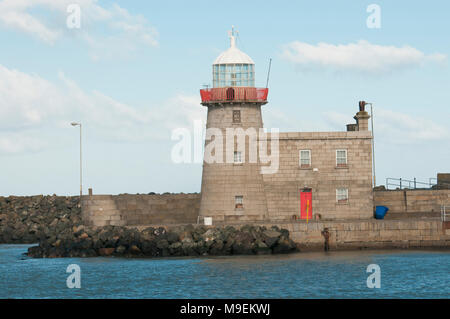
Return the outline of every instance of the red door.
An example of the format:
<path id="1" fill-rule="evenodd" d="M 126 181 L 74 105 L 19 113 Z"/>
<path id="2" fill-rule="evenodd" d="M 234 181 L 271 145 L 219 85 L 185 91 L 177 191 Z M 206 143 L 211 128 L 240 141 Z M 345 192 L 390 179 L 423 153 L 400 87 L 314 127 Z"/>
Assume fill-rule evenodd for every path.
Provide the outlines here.
<path id="1" fill-rule="evenodd" d="M 308 219 L 308 220 L 312 219 L 312 191 L 300 191 L 300 218 L 303 219 Z"/>

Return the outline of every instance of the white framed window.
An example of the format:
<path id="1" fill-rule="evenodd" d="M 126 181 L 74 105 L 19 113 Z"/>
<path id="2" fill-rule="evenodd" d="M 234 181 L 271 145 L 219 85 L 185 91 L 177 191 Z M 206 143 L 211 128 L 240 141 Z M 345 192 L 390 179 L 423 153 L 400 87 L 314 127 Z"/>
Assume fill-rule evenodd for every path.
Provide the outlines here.
<path id="1" fill-rule="evenodd" d="M 310 167 L 311 165 L 311 151 L 309 150 L 300 150 L 299 153 L 299 163 L 300 167 Z"/>
<path id="2" fill-rule="evenodd" d="M 347 164 L 347 150 L 345 149 L 339 149 L 337 150 L 336 151 L 336 166 L 346 166 Z"/>
<path id="3" fill-rule="evenodd" d="M 239 195 L 235 196 L 235 208 L 243 208 L 243 197 L 242 195 Z"/>
<path id="4" fill-rule="evenodd" d="M 346 188 L 340 188 L 336 189 L 336 199 L 337 203 L 347 203 L 348 201 L 348 189 Z"/>
<path id="5" fill-rule="evenodd" d="M 235 151 L 234 154 L 234 163 L 242 163 L 242 153 L 239 151 Z"/>

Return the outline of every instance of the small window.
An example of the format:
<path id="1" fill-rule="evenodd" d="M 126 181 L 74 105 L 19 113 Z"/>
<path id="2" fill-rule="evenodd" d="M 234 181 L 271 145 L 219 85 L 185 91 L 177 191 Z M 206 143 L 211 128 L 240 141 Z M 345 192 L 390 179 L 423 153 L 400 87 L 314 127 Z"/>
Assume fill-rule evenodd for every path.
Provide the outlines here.
<path id="1" fill-rule="evenodd" d="M 309 150 L 301 150 L 299 151 L 300 157 L 300 162 L 299 164 L 301 168 L 309 168 L 311 165 L 311 151 Z"/>
<path id="2" fill-rule="evenodd" d="M 242 153 L 240 151 L 236 151 L 235 153 L 234 151 L 234 163 L 242 163 Z"/>
<path id="3" fill-rule="evenodd" d="M 241 123 L 241 115 L 240 110 L 233 110 L 233 123 Z"/>
<path id="4" fill-rule="evenodd" d="M 336 150 L 336 165 L 339 167 L 343 167 L 347 166 L 347 150 Z"/>
<path id="5" fill-rule="evenodd" d="M 235 196 L 235 207 L 236 209 L 243 208 L 243 196 L 239 195 L 240 196 Z"/>
<path id="6" fill-rule="evenodd" d="M 342 204 L 347 203 L 348 201 L 348 189 L 346 188 L 339 188 L 337 189 L 336 190 L 336 197 L 337 203 Z"/>

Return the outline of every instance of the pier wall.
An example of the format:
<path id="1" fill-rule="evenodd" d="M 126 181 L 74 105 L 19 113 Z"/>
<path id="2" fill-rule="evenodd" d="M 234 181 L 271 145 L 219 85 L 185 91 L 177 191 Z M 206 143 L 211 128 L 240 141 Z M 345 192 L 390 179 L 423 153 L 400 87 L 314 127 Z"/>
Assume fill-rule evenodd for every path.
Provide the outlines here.
<path id="1" fill-rule="evenodd" d="M 69 228 L 76 234 L 86 223 L 86 218 L 92 226 L 105 225 L 125 225 L 130 227 L 145 228 L 150 224 L 167 227 L 171 227 L 176 224 L 196 224 L 200 198 L 200 194 L 166 194 L 164 195 L 105 195 L 85 196 L 83 202 L 83 214 L 88 214 L 82 220 L 77 196 L 71 197 L 58 196 L 0 197 L 0 243 L 34 243 L 43 238 L 55 238 Z M 325 228 L 329 229 L 330 250 L 376 248 L 380 249 L 395 248 L 407 248 L 450 247 L 450 221 L 442 222 L 439 217 L 413 218 L 409 217 L 396 220 L 378 220 L 372 219 L 360 220 L 322 221 L 308 221 L 271 222 L 252 223 L 269 228 L 274 225 L 289 230 L 291 238 L 298 244 L 301 250 L 323 250 L 325 240 L 321 233 Z M 236 224 L 231 225 L 239 229 L 244 223 Z M 210 227 L 217 227 L 216 223 Z"/>
<path id="2" fill-rule="evenodd" d="M 309 221 L 308 225 L 303 221 L 255 222 L 250 224 L 270 227 L 274 225 L 289 230 L 292 238 L 299 246 L 301 250 L 323 250 L 325 240 L 321 232 L 327 227 L 329 231 L 330 250 L 376 248 L 380 249 L 400 248 L 450 247 L 450 224 L 442 222 L 437 216 L 441 204 L 449 204 L 450 190 L 401 190 L 399 191 L 375 191 L 375 205 L 384 205 L 390 208 L 388 215 L 397 215 L 400 219 L 384 220 L 367 219 L 361 220 Z M 145 227 L 149 225 L 169 226 L 177 224 L 196 224 L 200 205 L 200 194 L 177 194 L 133 195 L 125 194 L 123 195 L 99 195 L 85 196 L 83 200 L 83 218 L 86 225 L 99 226 L 112 225 L 133 227 L 140 226 Z M 246 223 L 228 223 L 236 227 L 240 227 Z M 414 213 L 420 213 L 422 218 L 416 218 Z M 213 225 L 219 224 L 213 221 Z M 426 217 L 429 212 L 430 218 Z"/>
<path id="3" fill-rule="evenodd" d="M 345 222 L 311 222 L 307 224 L 303 222 L 296 222 L 281 224 L 260 224 L 269 228 L 274 225 L 289 230 L 292 240 L 298 244 L 301 250 L 323 250 L 325 240 L 322 232 L 325 228 L 329 228 L 329 240 L 330 250 L 340 250 L 374 248 L 380 249 L 397 248 L 418 248 L 441 247 L 450 248 L 450 222 L 444 223 L 438 219 L 412 220 L 378 220 L 373 219 L 363 221 L 357 220 Z"/>
<path id="4" fill-rule="evenodd" d="M 98 226 L 104 226 L 108 225 L 123 226 L 145 225 L 156 224 L 189 224 L 196 223 L 200 206 L 200 194 L 196 193 L 190 194 L 157 194 L 151 195 L 137 194 L 105 195 L 92 195 L 83 197 L 82 205 L 83 219 L 87 225 Z"/>
<path id="5" fill-rule="evenodd" d="M 440 190 L 396 190 L 374 191 L 374 206 L 380 205 L 389 207 L 389 211 L 388 214 L 407 213 L 439 213 L 441 205 L 450 205 L 450 189 Z"/>
<path id="6" fill-rule="evenodd" d="M 157 224 L 177 224 L 196 223 L 199 213 L 201 196 L 199 193 L 185 194 L 157 194 L 151 195 L 137 194 L 107 195 L 92 195 L 83 197 L 83 215 L 86 224 L 97 226 L 113 225 L 122 226 L 131 226 Z M 422 217 L 438 217 L 441 205 L 450 205 L 450 190 L 391 190 L 387 191 L 374 191 L 374 206 L 381 205 L 389 207 L 387 218 L 400 218 L 405 219 L 418 217 L 417 213 Z"/>

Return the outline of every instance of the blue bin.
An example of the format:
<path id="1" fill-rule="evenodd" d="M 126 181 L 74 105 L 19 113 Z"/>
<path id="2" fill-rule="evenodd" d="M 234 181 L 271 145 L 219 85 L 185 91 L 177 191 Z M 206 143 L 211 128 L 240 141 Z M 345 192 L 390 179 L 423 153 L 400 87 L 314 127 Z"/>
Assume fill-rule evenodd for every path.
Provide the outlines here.
<path id="1" fill-rule="evenodd" d="M 375 214 L 375 218 L 378 219 L 384 219 L 385 216 L 389 209 L 388 207 L 384 206 L 376 206 Z"/>

